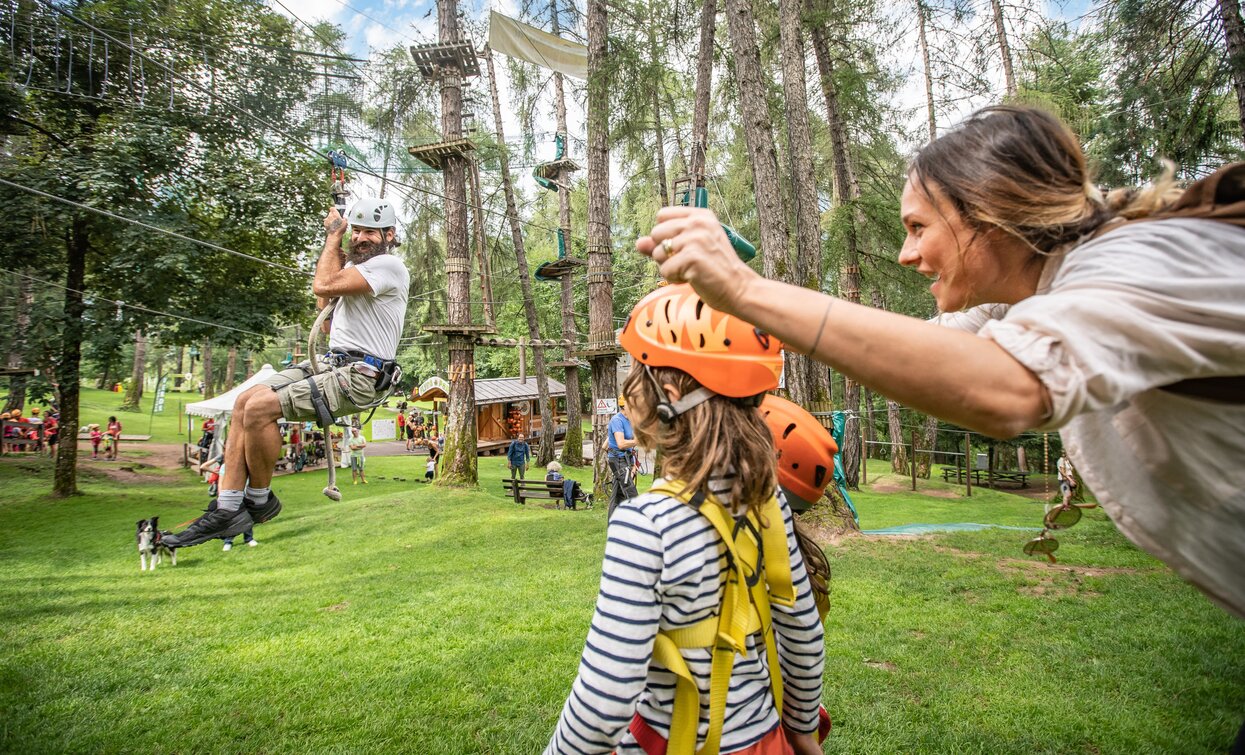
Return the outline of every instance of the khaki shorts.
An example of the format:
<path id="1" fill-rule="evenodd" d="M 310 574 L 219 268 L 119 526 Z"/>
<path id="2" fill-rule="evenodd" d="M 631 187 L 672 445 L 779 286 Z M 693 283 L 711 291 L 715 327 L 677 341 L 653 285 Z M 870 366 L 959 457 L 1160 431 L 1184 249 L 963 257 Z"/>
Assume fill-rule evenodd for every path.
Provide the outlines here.
<path id="1" fill-rule="evenodd" d="M 312 377 L 323 396 L 334 418 L 344 417 L 362 411 L 363 407 L 370 405 L 377 398 L 376 378 L 353 369 L 351 365 L 333 368 L 322 366 L 320 373 Z M 290 421 L 319 421 L 306 378 L 310 375 L 308 362 L 304 362 L 299 366 L 282 371 L 262 382 L 275 390 L 279 400 L 283 418 Z"/>

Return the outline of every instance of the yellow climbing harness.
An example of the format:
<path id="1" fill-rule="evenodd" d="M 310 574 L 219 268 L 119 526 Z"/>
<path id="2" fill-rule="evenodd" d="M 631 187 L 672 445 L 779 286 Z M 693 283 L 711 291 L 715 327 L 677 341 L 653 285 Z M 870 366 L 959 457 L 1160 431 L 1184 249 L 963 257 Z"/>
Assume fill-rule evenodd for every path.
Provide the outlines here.
<path id="1" fill-rule="evenodd" d="M 677 676 L 667 755 L 718 755 L 727 695 L 736 654 L 747 655 L 747 638 L 758 632 L 763 633 L 775 706 L 781 717 L 783 688 L 771 617 L 771 602 L 790 607 L 795 604 L 788 546 L 781 510 L 776 497 L 771 497 L 761 508 L 760 518 L 753 512 L 736 521 L 714 496 L 695 493 L 681 481 L 668 481 L 651 488 L 650 492 L 666 494 L 696 507 L 720 535 L 728 551 L 727 581 L 719 614 L 687 627 L 659 632 L 653 650 L 654 659 Z M 699 754 L 695 749 L 700 709 L 699 688 L 679 649 L 712 648 L 708 733 Z"/>

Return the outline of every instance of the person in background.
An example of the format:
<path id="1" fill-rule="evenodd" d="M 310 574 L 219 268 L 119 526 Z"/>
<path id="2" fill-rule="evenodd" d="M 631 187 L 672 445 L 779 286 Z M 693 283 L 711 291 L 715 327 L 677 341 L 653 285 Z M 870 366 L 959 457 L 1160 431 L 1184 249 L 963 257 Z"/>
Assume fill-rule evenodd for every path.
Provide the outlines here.
<path id="1" fill-rule="evenodd" d="M 92 422 L 89 426 L 89 437 L 92 448 L 92 459 L 98 459 L 103 436 L 99 424 Z"/>
<path id="2" fill-rule="evenodd" d="M 625 396 L 619 396 L 617 413 L 610 419 L 607 430 L 607 460 L 612 476 L 610 497 L 607 513 L 608 519 L 621 501 L 637 496 L 637 491 L 634 481 L 634 450 L 637 444 L 632 424 L 627 414 Z"/>
<path id="3" fill-rule="evenodd" d="M 350 437 L 347 444 L 349 450 L 353 484 L 367 483 L 364 471 L 366 441 L 357 427 L 351 427 L 350 432 Z"/>
<path id="4" fill-rule="evenodd" d="M 530 446 L 526 441 L 526 436 L 520 432 L 517 437 L 509 444 L 507 451 L 507 458 L 511 479 L 524 479 L 527 464 L 532 455 Z"/>
<path id="5" fill-rule="evenodd" d="M 122 432 L 122 423 L 114 416 L 110 416 L 106 430 L 106 434 L 111 439 L 110 458 L 115 461 L 118 457 L 119 449 L 119 442 Z"/>

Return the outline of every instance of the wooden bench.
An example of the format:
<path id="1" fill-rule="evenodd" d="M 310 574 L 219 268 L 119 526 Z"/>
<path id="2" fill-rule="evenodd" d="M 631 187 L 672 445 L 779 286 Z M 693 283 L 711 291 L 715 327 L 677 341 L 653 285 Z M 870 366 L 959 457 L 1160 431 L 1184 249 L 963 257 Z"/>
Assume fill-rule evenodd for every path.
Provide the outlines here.
<path id="1" fill-rule="evenodd" d="M 564 500 L 562 481 L 503 479 L 502 483 L 504 492 L 513 499 L 516 504 L 522 504 L 528 499 L 553 500 L 557 502 L 556 508 L 562 508 Z M 577 503 L 582 503 L 585 509 L 592 508 L 592 495 L 583 493 L 581 484 L 579 494 L 576 499 Z"/>

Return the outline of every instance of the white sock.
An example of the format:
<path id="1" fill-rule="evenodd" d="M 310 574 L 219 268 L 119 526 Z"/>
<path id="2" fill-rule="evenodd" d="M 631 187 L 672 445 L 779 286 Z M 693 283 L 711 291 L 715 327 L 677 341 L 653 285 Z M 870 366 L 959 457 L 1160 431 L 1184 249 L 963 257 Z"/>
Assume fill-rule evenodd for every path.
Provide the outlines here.
<path id="1" fill-rule="evenodd" d="M 258 488 L 253 488 L 248 485 L 245 488 L 245 498 L 255 503 L 265 503 L 270 493 L 270 487 Z"/>
<path id="2" fill-rule="evenodd" d="M 225 490 L 223 489 L 219 491 L 217 499 L 217 506 L 219 510 L 236 511 L 241 507 L 243 502 L 243 491 L 239 490 Z"/>

